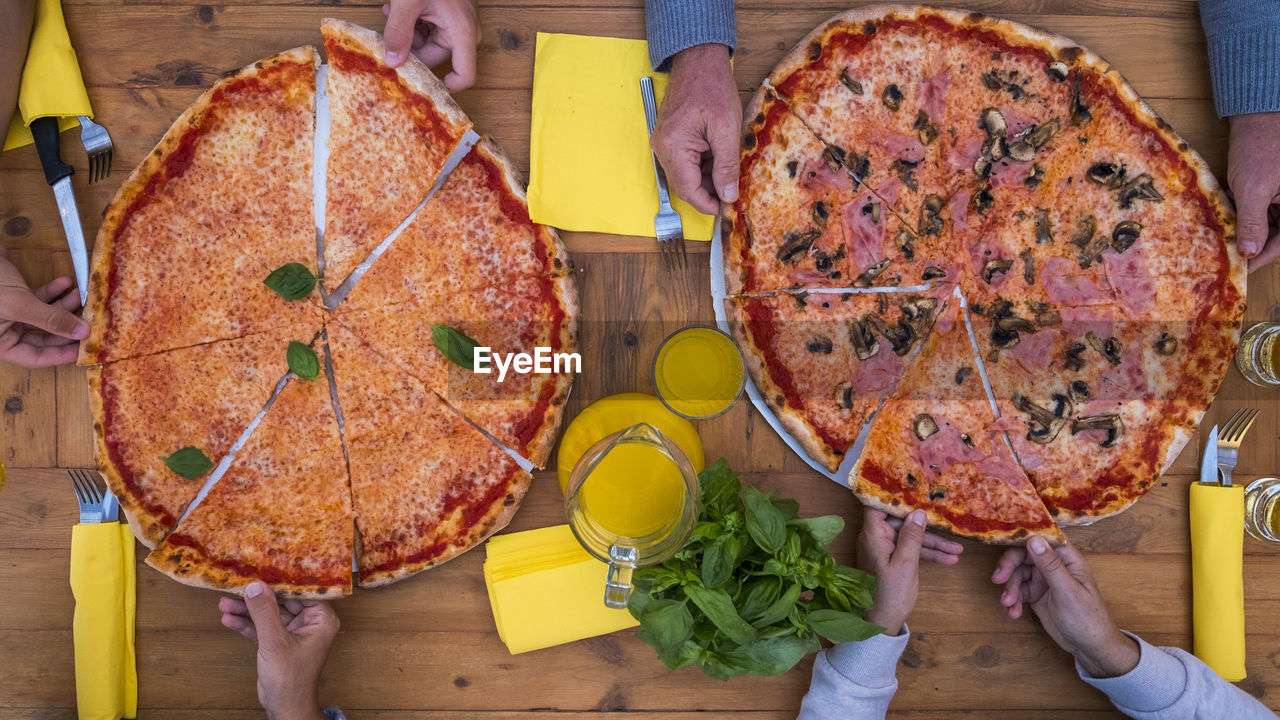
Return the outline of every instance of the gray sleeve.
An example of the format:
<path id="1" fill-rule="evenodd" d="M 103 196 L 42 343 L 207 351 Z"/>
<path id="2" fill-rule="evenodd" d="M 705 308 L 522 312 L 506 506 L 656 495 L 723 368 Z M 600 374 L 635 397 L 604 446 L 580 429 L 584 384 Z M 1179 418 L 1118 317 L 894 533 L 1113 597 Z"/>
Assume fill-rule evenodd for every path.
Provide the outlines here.
<path id="1" fill-rule="evenodd" d="M 1223 679 L 1193 655 L 1177 648 L 1154 647 L 1131 633 L 1126 633 L 1140 644 L 1140 659 L 1138 665 L 1127 674 L 1112 678 L 1092 678 L 1077 663 L 1076 670 L 1085 682 L 1102 691 L 1121 712 L 1139 720 L 1200 720 L 1210 718 L 1229 718 L 1233 720 L 1275 720 L 1276 715 L 1252 696 Z"/>
<path id="2" fill-rule="evenodd" d="M 1207 40 L 1215 103 L 1219 115 L 1223 117 L 1251 113 L 1280 111 L 1280 0 L 1200 0 L 1199 6 L 1202 23 Z"/>
<path id="3" fill-rule="evenodd" d="M 341 709 L 335 706 L 323 709 L 323 713 L 327 720 L 347 720 Z"/>
<path id="4" fill-rule="evenodd" d="M 652 65 L 657 72 L 669 72 L 671 57 L 680 51 L 696 45 L 714 43 L 726 45 L 732 51 L 736 45 L 736 29 L 734 13 L 734 0 L 646 0 L 645 4 L 648 47 Z"/>
<path id="5" fill-rule="evenodd" d="M 905 629 L 899 636 L 878 635 L 864 641 L 839 644 L 819 653 L 815 661 L 809 692 L 803 698 L 798 720 L 845 720 L 851 718 L 862 720 L 876 720 L 884 718 L 891 700 L 897 689 L 896 664 L 908 642 L 909 632 Z"/>

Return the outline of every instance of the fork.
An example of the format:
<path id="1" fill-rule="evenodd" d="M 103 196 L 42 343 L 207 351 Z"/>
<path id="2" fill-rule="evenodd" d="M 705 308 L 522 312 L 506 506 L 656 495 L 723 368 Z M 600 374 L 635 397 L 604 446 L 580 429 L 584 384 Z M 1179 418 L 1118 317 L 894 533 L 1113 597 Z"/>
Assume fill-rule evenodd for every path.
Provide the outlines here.
<path id="1" fill-rule="evenodd" d="M 117 519 L 118 511 L 118 504 L 114 496 L 108 491 L 104 492 L 99 490 L 96 479 L 91 471 L 76 469 L 67 471 L 77 498 L 80 511 L 80 523 L 92 523 L 113 522 Z"/>
<path id="2" fill-rule="evenodd" d="M 88 155 L 89 165 L 89 183 L 91 184 L 107 177 L 110 173 L 113 150 L 113 144 L 109 134 L 105 127 L 94 122 L 86 116 L 80 115 L 78 119 L 82 127 L 81 139 Z"/>
<path id="3" fill-rule="evenodd" d="M 1223 477 L 1222 486 L 1227 487 L 1232 486 L 1232 472 L 1237 463 L 1239 447 L 1245 435 L 1252 425 L 1259 413 L 1258 409 L 1240 409 L 1234 413 L 1223 427 L 1218 440 L 1218 468 Z"/>
<path id="4" fill-rule="evenodd" d="M 655 155 L 651 153 L 656 177 L 660 207 L 655 219 L 655 234 L 665 268 L 670 272 L 678 267 L 687 267 L 681 218 L 671 205 L 664 172 Z M 656 102 L 651 77 L 641 77 L 640 82 L 643 102 L 649 135 L 652 136 L 656 123 Z"/>

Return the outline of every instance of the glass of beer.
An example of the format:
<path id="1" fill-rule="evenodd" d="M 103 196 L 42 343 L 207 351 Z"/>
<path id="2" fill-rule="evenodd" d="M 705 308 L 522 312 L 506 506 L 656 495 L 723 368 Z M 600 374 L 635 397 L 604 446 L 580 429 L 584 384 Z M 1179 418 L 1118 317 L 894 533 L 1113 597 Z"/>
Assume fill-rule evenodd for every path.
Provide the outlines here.
<path id="1" fill-rule="evenodd" d="M 1280 337 L 1280 323 L 1266 322 L 1253 325 L 1244 332 L 1235 356 L 1236 365 L 1245 378 L 1257 385 L 1267 387 L 1280 386 L 1280 347 L 1277 347 L 1277 341 Z"/>

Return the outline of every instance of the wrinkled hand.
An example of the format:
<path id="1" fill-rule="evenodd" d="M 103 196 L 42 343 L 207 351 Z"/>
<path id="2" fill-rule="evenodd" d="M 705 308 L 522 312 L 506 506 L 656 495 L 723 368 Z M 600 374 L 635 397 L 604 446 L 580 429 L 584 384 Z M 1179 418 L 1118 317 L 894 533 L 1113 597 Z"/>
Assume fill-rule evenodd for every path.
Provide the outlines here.
<path id="1" fill-rule="evenodd" d="M 1046 631 L 1057 644 L 1076 658 L 1084 669 L 1094 677 L 1113 677 L 1125 674 L 1137 666 L 1140 653 L 1138 643 L 1122 633 L 1110 618 L 1084 557 L 1070 543 L 1054 549 L 1042 537 L 1034 536 L 1028 542 L 1026 548 L 1010 548 L 1001 556 L 991 581 L 1005 586 L 1000 601 L 1014 619 L 1021 617 L 1023 602 L 1029 604 Z"/>
<path id="2" fill-rule="evenodd" d="M 219 602 L 223 625 L 257 642 L 258 697 L 271 720 L 323 720 L 318 701 L 318 682 L 331 644 L 339 628 L 338 617 L 328 603 L 322 601 L 289 599 L 279 602 L 266 584 L 256 581 L 245 588 L 244 598 L 222 597 Z"/>
<path id="3" fill-rule="evenodd" d="M 1249 270 L 1254 271 L 1280 256 L 1280 112 L 1235 115 L 1230 121 L 1228 165 L 1228 183 L 1235 200 L 1237 212 L 1237 244 L 1240 252 L 1249 259 Z"/>
<path id="4" fill-rule="evenodd" d="M 857 543 L 857 563 L 859 568 L 877 578 L 877 588 L 874 594 L 874 606 L 865 616 L 866 620 L 886 628 L 885 634 L 899 635 L 917 601 L 919 585 L 918 569 L 921 558 L 944 565 L 956 564 L 963 549 L 960 544 L 926 532 L 926 513 L 922 510 L 914 510 L 905 520 L 890 518 L 882 511 L 867 507 L 864 511 L 863 525 Z"/>
<path id="5" fill-rule="evenodd" d="M 441 79 L 451 92 L 458 92 L 471 86 L 476 80 L 476 48 L 480 31 L 477 11 L 473 0 L 392 0 L 381 8 L 388 19 L 383 33 L 386 49 L 385 60 L 391 67 L 399 67 L 411 52 L 429 67 L 436 67 L 448 59 L 451 63 L 451 71 Z"/>
<path id="6" fill-rule="evenodd" d="M 35 290 L 30 289 L 16 267 L 6 259 L 6 250 L 0 246 L 0 359 L 26 367 L 44 367 L 74 362 L 78 354 L 78 342 L 89 335 L 89 326 L 72 313 L 80 307 L 78 294 L 70 278 L 60 277 Z"/>
<path id="7" fill-rule="evenodd" d="M 686 49 L 673 56 L 670 78 L 650 144 L 666 174 L 670 190 L 702 213 L 718 214 L 719 201 L 733 203 L 738 195 L 739 139 L 742 109 L 732 77 L 728 47 L 718 44 L 703 44 Z"/>

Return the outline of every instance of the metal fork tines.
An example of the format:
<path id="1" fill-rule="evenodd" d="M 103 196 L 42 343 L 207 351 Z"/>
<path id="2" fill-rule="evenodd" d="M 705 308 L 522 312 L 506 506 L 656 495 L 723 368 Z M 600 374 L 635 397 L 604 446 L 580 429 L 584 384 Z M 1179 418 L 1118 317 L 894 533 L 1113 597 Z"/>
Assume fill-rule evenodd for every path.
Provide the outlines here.
<path id="1" fill-rule="evenodd" d="M 89 165 L 88 180 L 91 184 L 105 178 L 110 174 L 113 151 L 113 143 L 106 128 L 94 122 L 86 116 L 77 116 L 82 127 L 81 139 L 88 155 Z"/>
<path id="2" fill-rule="evenodd" d="M 117 519 L 118 506 L 114 496 L 108 491 L 99 490 L 95 471 L 79 469 L 67 470 L 80 508 L 80 523 L 94 523 L 111 522 Z"/>
<path id="3" fill-rule="evenodd" d="M 681 217 L 671 206 L 664 172 L 655 155 L 651 153 L 656 177 L 659 200 L 659 211 L 655 217 L 655 234 L 664 266 L 668 271 L 687 266 Z M 656 123 L 656 101 L 651 77 L 643 77 L 640 81 L 648 132 L 652 136 Z"/>
<path id="4" fill-rule="evenodd" d="M 1244 437 L 1258 416 L 1260 410 L 1254 409 L 1240 409 L 1231 416 L 1222 428 L 1218 442 L 1218 466 L 1223 478 L 1222 482 L 1223 486 L 1230 486 L 1232 482 L 1232 473 L 1237 463 L 1239 448 Z"/>

